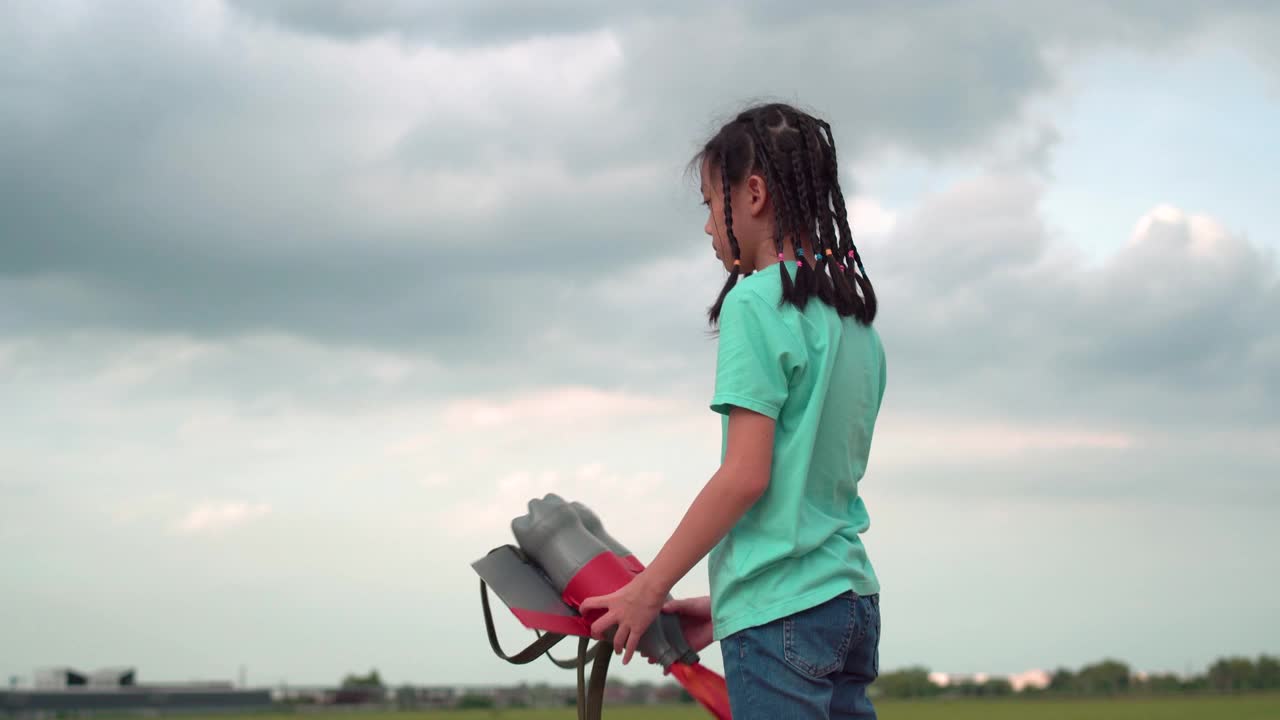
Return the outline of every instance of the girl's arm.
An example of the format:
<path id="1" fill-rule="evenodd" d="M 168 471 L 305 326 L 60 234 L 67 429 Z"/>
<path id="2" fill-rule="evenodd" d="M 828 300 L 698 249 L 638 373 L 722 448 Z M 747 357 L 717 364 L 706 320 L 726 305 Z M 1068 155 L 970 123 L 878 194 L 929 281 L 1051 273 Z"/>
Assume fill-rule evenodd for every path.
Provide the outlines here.
<path id="1" fill-rule="evenodd" d="M 725 461 L 698 495 L 669 540 L 642 575 L 660 591 L 663 597 L 719 542 L 746 512 L 764 493 L 768 486 L 772 459 L 775 421 L 767 416 L 743 408 L 733 407 L 730 413 Z"/>
<path id="2" fill-rule="evenodd" d="M 661 609 L 671 588 L 717 544 L 767 489 L 771 470 L 775 421 L 768 416 L 735 406 L 730 411 L 725 461 L 700 492 L 670 538 L 651 564 L 626 586 L 612 594 L 584 600 L 579 607 L 584 611 L 600 608 L 608 609 L 592 626 L 592 633 L 599 638 L 610 627 L 617 625 L 614 642 L 616 652 L 626 649 L 624 664 L 628 663 L 640 638 Z"/>

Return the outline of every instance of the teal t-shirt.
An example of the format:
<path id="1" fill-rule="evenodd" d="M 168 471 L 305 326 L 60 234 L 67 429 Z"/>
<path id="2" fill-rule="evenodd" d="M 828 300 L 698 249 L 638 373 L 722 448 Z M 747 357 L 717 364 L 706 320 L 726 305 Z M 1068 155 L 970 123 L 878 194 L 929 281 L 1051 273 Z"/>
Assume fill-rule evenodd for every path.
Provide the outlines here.
<path id="1" fill-rule="evenodd" d="M 879 583 L 859 536 L 869 528 L 869 516 L 859 492 L 886 383 L 885 357 L 878 333 L 813 298 L 803 312 L 788 303 L 780 307 L 781 285 L 778 268 L 773 266 L 741 279 L 727 296 L 721 310 L 715 390 L 710 408 L 722 415 L 722 460 L 727 439 L 728 414 L 733 405 L 764 414 L 777 421 L 769 488 L 708 555 L 714 636 L 717 641 L 745 628 L 763 624 L 815 606 L 851 589 L 862 596 L 879 592 Z"/>

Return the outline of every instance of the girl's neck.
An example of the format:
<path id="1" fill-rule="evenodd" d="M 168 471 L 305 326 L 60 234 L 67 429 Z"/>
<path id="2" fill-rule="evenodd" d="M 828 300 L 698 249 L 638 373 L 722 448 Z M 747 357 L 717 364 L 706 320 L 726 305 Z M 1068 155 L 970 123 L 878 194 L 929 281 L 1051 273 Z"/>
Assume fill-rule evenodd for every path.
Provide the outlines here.
<path id="1" fill-rule="evenodd" d="M 776 248 L 770 236 L 769 241 L 759 243 L 753 260 L 753 268 L 758 272 L 771 267 L 779 261 Z M 790 236 L 786 236 L 783 243 L 784 248 L 783 257 L 785 261 L 792 262 L 797 261 Z M 814 256 L 812 246 L 807 237 L 802 243 L 804 257 L 812 263 Z"/>

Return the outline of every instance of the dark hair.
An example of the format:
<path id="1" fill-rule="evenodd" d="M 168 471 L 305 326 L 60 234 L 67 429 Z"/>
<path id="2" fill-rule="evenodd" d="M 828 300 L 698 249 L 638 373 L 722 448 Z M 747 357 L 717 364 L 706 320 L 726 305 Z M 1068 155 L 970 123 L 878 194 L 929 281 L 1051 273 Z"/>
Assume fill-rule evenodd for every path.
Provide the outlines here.
<path id="1" fill-rule="evenodd" d="M 851 234 L 839 180 L 834 138 L 829 124 L 786 104 L 772 103 L 749 108 L 721 128 L 693 159 L 692 165 L 720 172 L 727 238 L 735 260 L 740 259 L 740 250 L 732 226 L 730 187 L 756 173 L 763 174 L 774 209 L 774 240 L 779 254 L 783 252 L 785 238 L 790 235 L 798 264 L 794 283 L 781 261 L 782 301 L 803 309 L 812 296 L 835 308 L 841 316 L 852 316 L 865 325 L 871 325 L 877 312 L 876 297 Z M 739 278 L 739 265 L 735 264 L 714 305 L 709 310 L 709 322 L 716 324 L 725 298 Z M 807 237 L 816 256 L 805 263 L 802 242 Z"/>

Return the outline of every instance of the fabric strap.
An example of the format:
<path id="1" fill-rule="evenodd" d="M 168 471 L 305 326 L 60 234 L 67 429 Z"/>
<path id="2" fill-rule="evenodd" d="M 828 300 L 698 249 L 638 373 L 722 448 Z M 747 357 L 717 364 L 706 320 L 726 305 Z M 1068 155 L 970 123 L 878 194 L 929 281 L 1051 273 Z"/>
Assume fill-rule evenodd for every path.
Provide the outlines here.
<path id="1" fill-rule="evenodd" d="M 545 654 L 558 667 L 577 670 L 577 700 L 578 720 L 601 720 L 607 673 L 613 650 L 611 644 L 600 641 L 589 647 L 589 637 L 579 638 L 577 657 L 572 660 L 557 660 L 548 651 L 567 636 L 559 633 L 539 634 L 539 638 L 514 655 L 506 654 L 499 643 L 494 625 L 486 582 L 480 580 L 481 601 L 488 639 L 492 650 L 500 658 L 510 663 L 519 665 L 528 664 Z M 585 668 L 588 663 L 593 664 L 589 682 L 586 677 Z"/>

